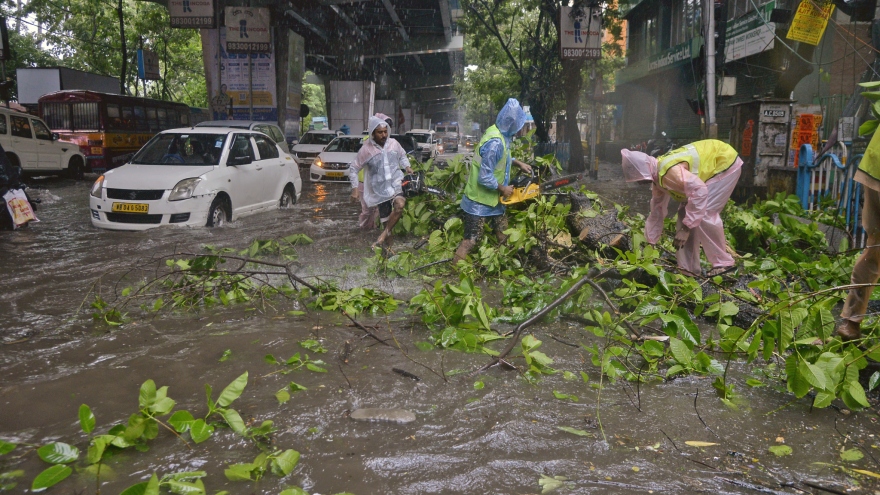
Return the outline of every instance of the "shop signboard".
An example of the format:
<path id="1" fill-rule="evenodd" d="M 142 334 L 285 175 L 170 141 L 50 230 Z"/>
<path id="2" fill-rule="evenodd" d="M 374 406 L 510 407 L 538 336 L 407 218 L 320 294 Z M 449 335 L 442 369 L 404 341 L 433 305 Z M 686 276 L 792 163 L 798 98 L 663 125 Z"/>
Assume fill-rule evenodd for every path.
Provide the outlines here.
<path id="1" fill-rule="evenodd" d="M 771 1 L 757 10 L 727 22 L 725 49 L 725 61 L 731 61 L 736 60 L 772 49 L 775 41 L 775 23 L 768 22 L 775 6 L 775 1 Z"/>
<path id="2" fill-rule="evenodd" d="M 828 21 L 834 9 L 834 3 L 830 0 L 802 0 L 796 12 L 786 37 L 791 40 L 807 43 L 816 46 L 821 39 L 827 26 Z"/>
<path id="3" fill-rule="evenodd" d="M 571 7 L 563 6 L 560 10 L 560 51 L 562 59 L 588 60 L 601 58 L 602 24 L 601 10 L 598 6 L 594 9 L 587 7 Z"/>
<path id="4" fill-rule="evenodd" d="M 215 27 L 215 21 L 214 0 L 168 0 L 168 7 L 171 27 L 180 28 L 211 28 Z"/>
<path id="5" fill-rule="evenodd" d="M 225 12 L 226 38 L 226 51 L 230 53 L 257 52 L 271 52 L 270 24 L 270 13 L 268 8 L 233 7 L 226 7 Z"/>

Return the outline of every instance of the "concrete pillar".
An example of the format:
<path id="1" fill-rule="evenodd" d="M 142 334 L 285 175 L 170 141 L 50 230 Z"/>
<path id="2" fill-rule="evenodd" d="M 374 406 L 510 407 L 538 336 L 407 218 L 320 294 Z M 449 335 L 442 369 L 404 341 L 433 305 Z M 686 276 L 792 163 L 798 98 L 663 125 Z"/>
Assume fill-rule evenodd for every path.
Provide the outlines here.
<path id="1" fill-rule="evenodd" d="M 330 90 L 328 95 L 330 127 L 334 129 L 339 129 L 344 125 L 348 126 L 350 135 L 359 135 L 365 130 L 369 117 L 374 114 L 374 98 L 375 84 L 370 81 L 330 81 Z"/>

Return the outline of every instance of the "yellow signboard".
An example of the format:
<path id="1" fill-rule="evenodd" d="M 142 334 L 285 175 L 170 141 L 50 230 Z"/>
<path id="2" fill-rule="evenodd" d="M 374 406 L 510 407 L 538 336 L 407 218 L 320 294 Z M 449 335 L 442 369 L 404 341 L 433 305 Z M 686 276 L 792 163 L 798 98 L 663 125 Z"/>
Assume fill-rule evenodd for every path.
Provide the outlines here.
<path id="1" fill-rule="evenodd" d="M 832 0 L 802 0 L 798 8 L 786 37 L 791 40 L 807 43 L 813 45 L 818 45 L 827 26 L 828 20 L 833 12 L 834 6 Z"/>

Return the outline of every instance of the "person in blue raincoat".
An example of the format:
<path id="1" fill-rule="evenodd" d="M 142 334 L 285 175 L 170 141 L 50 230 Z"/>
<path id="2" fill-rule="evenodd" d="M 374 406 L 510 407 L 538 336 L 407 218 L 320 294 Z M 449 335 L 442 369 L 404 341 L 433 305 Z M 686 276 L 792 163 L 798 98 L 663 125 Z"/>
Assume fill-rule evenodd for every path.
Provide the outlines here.
<path id="1" fill-rule="evenodd" d="M 500 244 L 508 237 L 503 233 L 507 226 L 505 215 L 505 207 L 499 200 L 513 193 L 513 187 L 509 185 L 511 164 L 516 164 L 524 173 L 531 174 L 531 165 L 512 158 L 510 148 L 513 137 L 523 128 L 527 115 L 517 99 L 510 98 L 499 113 L 495 124 L 487 129 L 476 149 L 476 154 L 460 205 L 464 227 L 464 237 L 454 253 L 453 264 L 464 260 L 480 238 L 485 223 L 489 221 Z"/>

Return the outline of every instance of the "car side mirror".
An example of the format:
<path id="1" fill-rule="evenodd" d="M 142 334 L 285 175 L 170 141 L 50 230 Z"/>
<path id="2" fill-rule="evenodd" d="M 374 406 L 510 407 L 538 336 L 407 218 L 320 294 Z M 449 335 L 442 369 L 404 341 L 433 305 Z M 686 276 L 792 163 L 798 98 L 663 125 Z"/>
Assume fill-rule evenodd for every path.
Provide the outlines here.
<path id="1" fill-rule="evenodd" d="M 54 131 L 51 135 L 53 141 L 56 141 L 60 139 L 60 137 L 58 133 L 54 133 Z"/>
<path id="2" fill-rule="evenodd" d="M 248 154 L 243 156 L 238 156 L 230 157 L 227 161 L 227 166 L 231 166 L 246 165 L 252 163 L 253 159 Z"/>

